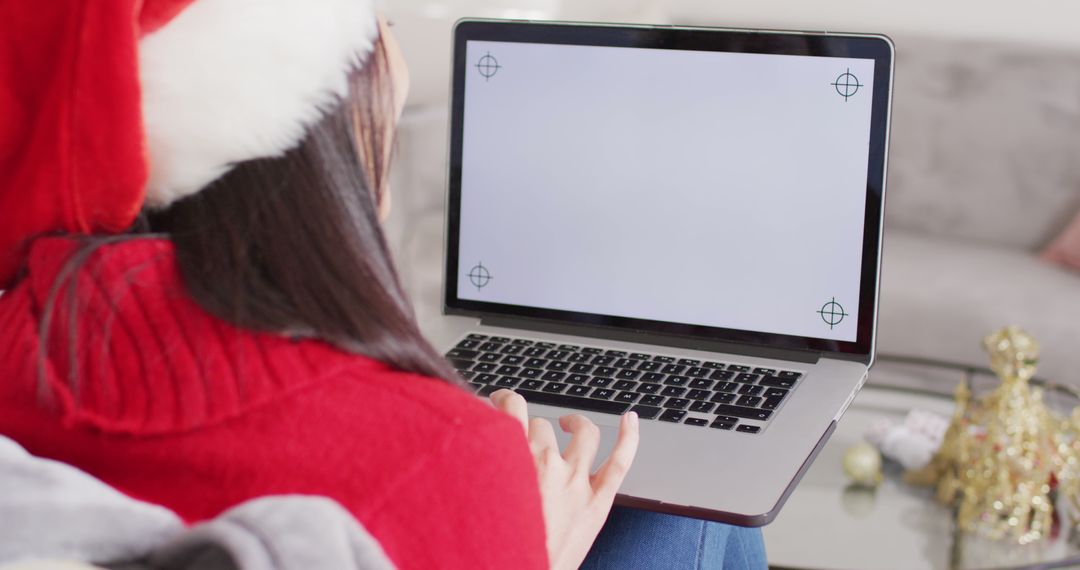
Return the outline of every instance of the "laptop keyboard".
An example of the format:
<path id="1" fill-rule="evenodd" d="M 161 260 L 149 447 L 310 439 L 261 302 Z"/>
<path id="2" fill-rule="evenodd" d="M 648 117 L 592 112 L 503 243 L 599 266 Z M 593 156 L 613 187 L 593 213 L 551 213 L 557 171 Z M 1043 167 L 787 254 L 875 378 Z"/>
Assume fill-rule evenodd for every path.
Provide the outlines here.
<path id="1" fill-rule="evenodd" d="M 571 344 L 563 344 L 473 333 L 468 335 L 445 355 L 462 377 L 483 397 L 501 388 L 513 389 L 529 402 L 613 414 L 636 411 L 640 418 L 747 433 L 759 433 L 774 416 L 803 375 L 799 372 L 708 360 L 691 359 L 640 352 L 631 352 Z"/>

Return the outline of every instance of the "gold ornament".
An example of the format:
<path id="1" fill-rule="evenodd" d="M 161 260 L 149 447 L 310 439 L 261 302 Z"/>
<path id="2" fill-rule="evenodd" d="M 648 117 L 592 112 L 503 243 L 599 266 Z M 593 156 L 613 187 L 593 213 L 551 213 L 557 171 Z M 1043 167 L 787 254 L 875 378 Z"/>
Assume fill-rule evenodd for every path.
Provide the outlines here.
<path id="1" fill-rule="evenodd" d="M 875 487 L 883 480 L 882 467 L 882 458 L 880 452 L 870 444 L 860 443 L 850 447 L 846 452 L 843 459 L 843 467 L 846 473 L 856 485 L 867 487 Z"/>
<path id="2" fill-rule="evenodd" d="M 977 532 L 992 539 L 1011 538 L 1024 545 L 1047 537 L 1052 529 L 1053 490 L 1076 506 L 1080 506 L 1080 408 L 1074 410 L 1071 418 L 1061 418 L 1050 412 L 1043 403 L 1041 389 L 1031 389 L 1029 381 L 1034 375 L 1040 348 L 1034 339 L 1016 327 L 1007 327 L 985 338 L 982 345 L 990 353 L 991 369 L 1001 378 L 1001 385 L 981 399 L 974 399 L 966 383 L 960 383 L 955 392 L 956 408 L 942 445 L 929 465 L 922 469 L 907 473 L 910 482 L 936 486 L 937 500 L 956 507 L 958 525 L 963 530 Z"/>

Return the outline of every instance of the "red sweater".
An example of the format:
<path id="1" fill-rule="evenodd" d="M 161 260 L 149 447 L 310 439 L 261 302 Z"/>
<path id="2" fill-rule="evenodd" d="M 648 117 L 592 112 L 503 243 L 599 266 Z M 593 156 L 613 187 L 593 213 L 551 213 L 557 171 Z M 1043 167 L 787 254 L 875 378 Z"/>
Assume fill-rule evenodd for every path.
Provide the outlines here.
<path id="1" fill-rule="evenodd" d="M 189 522 L 209 518 L 246 499 L 271 494 L 298 493 L 330 496 L 350 510 L 401 568 L 543 568 L 547 566 L 543 520 L 536 475 L 520 424 L 458 388 L 437 380 L 393 370 L 379 362 L 343 352 L 317 341 L 300 341 L 238 329 L 204 312 L 185 294 L 168 240 L 139 240 L 103 247 L 78 274 L 75 362 L 71 361 L 66 295 L 61 293 L 45 356 L 44 390 L 38 390 L 39 324 L 51 286 L 76 244 L 64 238 L 39 239 L 31 248 L 28 276 L 0 298 L 0 431 L 37 455 L 62 460 L 94 475 L 132 497 L 169 507 Z M 72 388 L 66 375 L 73 365 L 81 372 L 77 390 Z"/>

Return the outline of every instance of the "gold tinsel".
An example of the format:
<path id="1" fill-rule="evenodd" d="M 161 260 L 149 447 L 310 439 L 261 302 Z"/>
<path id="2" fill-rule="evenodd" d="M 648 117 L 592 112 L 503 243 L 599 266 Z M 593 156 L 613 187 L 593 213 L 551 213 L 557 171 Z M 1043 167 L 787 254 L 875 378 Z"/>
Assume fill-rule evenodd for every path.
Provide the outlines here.
<path id="1" fill-rule="evenodd" d="M 1046 538 L 1051 531 L 1054 493 L 1080 509 L 1080 408 L 1074 410 L 1071 418 L 1064 418 L 1050 412 L 1043 403 L 1042 390 L 1029 386 L 1037 363 L 1039 347 L 1034 339 L 1016 327 L 1007 327 L 983 339 L 983 346 L 990 353 L 991 367 L 1001 380 L 1001 385 L 983 398 L 973 398 L 970 387 L 963 383 L 955 390 L 956 408 L 940 449 L 927 467 L 906 474 L 910 482 L 936 486 L 938 501 L 956 508 L 957 522 L 962 530 L 977 532 L 994 539 L 1010 538 L 1024 544 Z"/>

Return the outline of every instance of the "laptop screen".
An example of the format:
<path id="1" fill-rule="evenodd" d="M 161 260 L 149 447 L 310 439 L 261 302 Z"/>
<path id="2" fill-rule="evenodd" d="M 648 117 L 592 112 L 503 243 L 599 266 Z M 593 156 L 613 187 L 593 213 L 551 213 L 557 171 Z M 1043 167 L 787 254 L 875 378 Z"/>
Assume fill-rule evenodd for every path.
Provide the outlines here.
<path id="1" fill-rule="evenodd" d="M 854 343 L 858 340 L 861 311 L 874 311 L 862 303 L 868 186 L 870 174 L 876 62 L 874 58 L 735 51 L 468 39 L 464 43 L 461 111 L 456 232 L 457 268 L 451 278 L 459 301 L 690 327 Z"/>

